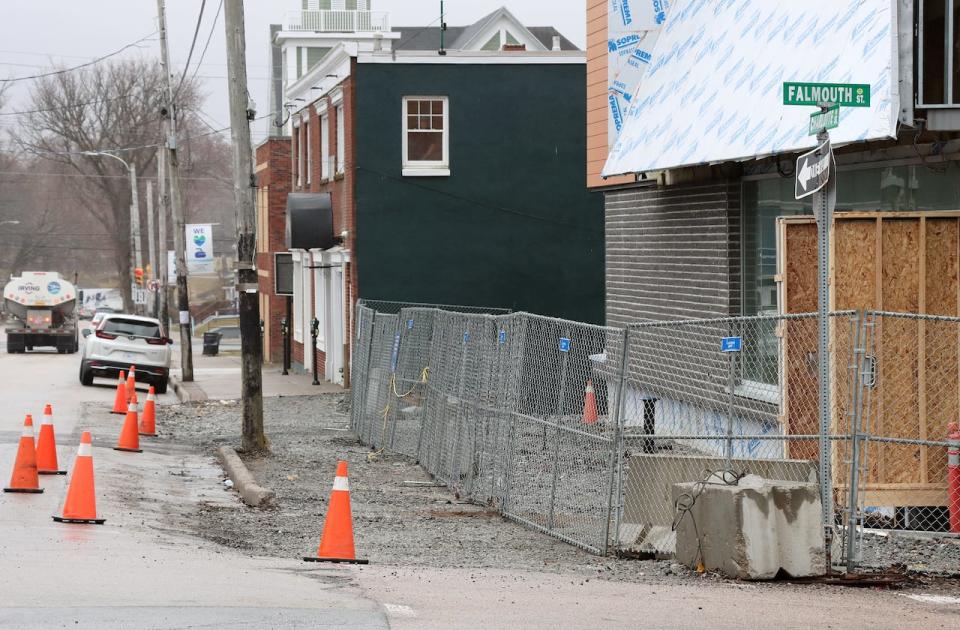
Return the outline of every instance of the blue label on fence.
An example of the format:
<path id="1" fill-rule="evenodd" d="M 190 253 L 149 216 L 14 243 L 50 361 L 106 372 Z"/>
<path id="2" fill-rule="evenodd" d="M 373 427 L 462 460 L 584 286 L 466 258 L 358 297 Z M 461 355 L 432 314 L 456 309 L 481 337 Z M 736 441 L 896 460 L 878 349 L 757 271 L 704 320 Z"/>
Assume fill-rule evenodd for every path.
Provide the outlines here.
<path id="1" fill-rule="evenodd" d="M 391 359 L 391 373 L 395 373 L 397 367 L 399 350 L 401 337 L 400 333 L 396 333 L 395 336 Z"/>
<path id="2" fill-rule="evenodd" d="M 413 319 L 409 319 L 408 321 L 407 319 L 407 326 L 408 330 L 412 330 L 414 327 L 414 321 Z"/>
<path id="3" fill-rule="evenodd" d="M 463 339 L 464 343 L 468 342 L 469 340 L 470 335 L 469 332 L 464 332 Z"/>
<path id="4" fill-rule="evenodd" d="M 571 340 L 568 338 L 559 338 L 559 350 L 562 352 L 569 352 L 571 345 Z"/>
<path id="5" fill-rule="evenodd" d="M 498 341 L 501 345 L 502 344 L 506 342 L 507 334 L 505 330 L 500 330 L 498 336 Z"/>
<path id="6" fill-rule="evenodd" d="M 742 347 L 742 337 L 728 337 L 726 338 L 722 338 L 721 345 L 721 352 L 740 352 Z"/>

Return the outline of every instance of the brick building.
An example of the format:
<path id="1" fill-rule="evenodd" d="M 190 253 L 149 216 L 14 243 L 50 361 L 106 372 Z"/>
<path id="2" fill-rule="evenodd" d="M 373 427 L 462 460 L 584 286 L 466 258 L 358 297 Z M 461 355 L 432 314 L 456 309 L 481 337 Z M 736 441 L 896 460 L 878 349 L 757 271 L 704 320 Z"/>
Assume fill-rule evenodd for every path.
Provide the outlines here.
<path id="1" fill-rule="evenodd" d="M 584 189 L 579 178 L 585 167 L 585 55 L 551 27 L 526 27 L 504 8 L 464 27 L 390 29 L 386 14 L 359 9 L 348 30 L 329 12 L 305 8 L 274 34 L 274 45 L 282 51 L 284 124 L 291 137 L 287 159 L 291 180 L 285 243 L 292 256 L 293 292 L 291 326 L 294 366 L 299 369 L 313 369 L 310 324 L 317 320 L 316 363 L 322 378 L 342 384 L 349 367 L 353 306 L 357 299 L 496 306 L 596 322 L 603 320 L 603 248 L 601 198 Z M 566 94 L 570 98 L 544 99 L 542 94 Z"/>
<path id="2" fill-rule="evenodd" d="M 276 294 L 276 262 L 279 254 L 282 264 L 286 249 L 284 235 L 285 229 L 287 196 L 291 187 L 290 164 L 290 137 L 269 137 L 255 149 L 255 172 L 257 179 L 257 231 L 258 237 L 256 262 L 259 279 L 260 310 L 264 325 L 264 357 L 266 362 L 276 362 L 282 360 L 282 337 L 280 327 L 282 318 L 287 317 L 287 296 Z"/>

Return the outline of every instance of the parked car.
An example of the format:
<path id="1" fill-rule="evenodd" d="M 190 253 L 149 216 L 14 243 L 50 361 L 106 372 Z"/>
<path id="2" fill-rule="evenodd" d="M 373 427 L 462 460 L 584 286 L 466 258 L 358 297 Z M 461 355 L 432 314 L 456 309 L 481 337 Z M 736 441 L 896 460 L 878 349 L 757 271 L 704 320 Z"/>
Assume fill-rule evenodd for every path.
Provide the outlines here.
<path id="1" fill-rule="evenodd" d="M 107 314 L 119 313 L 119 311 L 111 307 L 98 307 L 92 315 L 91 318 L 91 323 L 92 327 L 96 328 Z"/>
<path id="2" fill-rule="evenodd" d="M 105 314 L 96 329 L 87 329 L 82 332 L 86 340 L 81 358 L 80 383 L 86 386 L 92 385 L 95 377 L 116 378 L 120 370 L 127 370 L 132 364 L 136 367 L 134 380 L 154 385 L 157 393 L 165 393 L 168 386 L 172 339 L 167 337 L 159 320 L 153 318 L 122 314 Z"/>

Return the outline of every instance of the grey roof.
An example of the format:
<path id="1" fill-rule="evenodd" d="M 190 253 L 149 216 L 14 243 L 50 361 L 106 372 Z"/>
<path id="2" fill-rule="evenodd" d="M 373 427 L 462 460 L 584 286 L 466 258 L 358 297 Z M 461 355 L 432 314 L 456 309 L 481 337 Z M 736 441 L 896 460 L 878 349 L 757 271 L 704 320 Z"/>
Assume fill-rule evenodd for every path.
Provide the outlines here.
<path id="1" fill-rule="evenodd" d="M 394 50 L 437 50 L 440 46 L 440 26 L 429 26 L 427 27 L 394 27 L 393 30 L 401 32 L 401 37 L 393 46 Z M 464 26 L 448 26 L 444 39 L 445 49 L 450 50 L 459 50 L 482 30 L 488 22 L 503 12 L 508 12 L 504 6 L 481 18 L 472 24 Z M 568 51 L 576 51 L 581 50 L 552 26 L 541 26 L 539 27 L 526 27 L 536 39 L 540 41 L 547 50 L 552 49 L 554 35 L 560 35 L 561 50 Z"/>
<path id="2" fill-rule="evenodd" d="M 561 50 L 568 51 L 579 51 L 580 49 L 555 28 L 551 26 L 536 26 L 532 27 L 528 26 L 527 28 L 548 50 L 553 48 L 553 36 L 560 36 L 560 44 Z"/>

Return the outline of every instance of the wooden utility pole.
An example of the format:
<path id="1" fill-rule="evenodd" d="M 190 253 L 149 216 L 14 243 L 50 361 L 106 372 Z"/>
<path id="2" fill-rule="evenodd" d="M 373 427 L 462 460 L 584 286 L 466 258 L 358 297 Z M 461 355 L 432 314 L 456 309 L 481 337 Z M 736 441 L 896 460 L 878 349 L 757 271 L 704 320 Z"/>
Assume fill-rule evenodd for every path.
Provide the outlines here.
<path id="1" fill-rule="evenodd" d="M 192 354 L 192 328 L 190 319 L 186 261 L 186 241 L 179 173 L 179 165 L 177 153 L 177 116 L 173 84 L 171 80 L 165 16 L 165 0 L 157 0 L 158 7 L 159 35 L 161 50 L 161 62 L 167 83 L 168 97 L 167 107 L 162 111 L 162 125 L 167 134 L 164 139 L 166 147 L 170 205 L 173 217 L 174 239 L 176 255 L 177 296 L 180 336 L 182 381 L 187 382 L 194 380 Z"/>
<path id="2" fill-rule="evenodd" d="M 158 220 L 158 263 L 157 274 L 160 282 L 159 301 L 159 313 L 158 317 L 163 324 L 164 330 L 169 331 L 168 290 L 168 273 L 167 218 L 169 214 L 169 198 L 167 194 L 166 163 L 166 150 L 164 149 L 158 152 L 158 203 L 159 207 Z M 162 122 L 163 136 L 166 139 L 166 125 Z"/>
<path id="3" fill-rule="evenodd" d="M 148 245 L 148 262 L 150 269 L 150 273 L 145 275 L 146 282 L 148 283 L 156 279 L 157 269 L 157 242 L 156 225 L 154 212 L 153 183 L 150 179 L 146 181 L 147 208 L 147 217 L 148 233 L 147 237 Z M 159 318 L 158 313 L 158 293 L 151 290 L 150 303 L 150 311 L 153 316 Z"/>
<path id="4" fill-rule="evenodd" d="M 231 132 L 237 231 L 237 281 L 241 343 L 242 448 L 247 451 L 267 449 L 267 441 L 263 431 L 262 356 L 258 287 L 258 278 L 255 265 L 256 215 L 254 200 L 255 185 L 250 130 L 250 121 L 255 118 L 248 92 L 245 53 L 244 0 L 225 0 L 224 8 L 228 69 Z"/>

